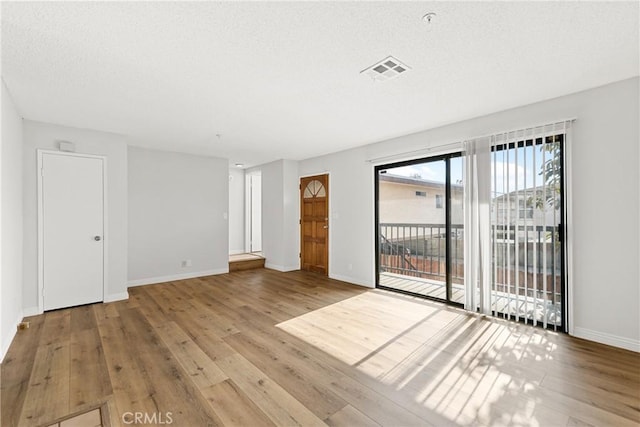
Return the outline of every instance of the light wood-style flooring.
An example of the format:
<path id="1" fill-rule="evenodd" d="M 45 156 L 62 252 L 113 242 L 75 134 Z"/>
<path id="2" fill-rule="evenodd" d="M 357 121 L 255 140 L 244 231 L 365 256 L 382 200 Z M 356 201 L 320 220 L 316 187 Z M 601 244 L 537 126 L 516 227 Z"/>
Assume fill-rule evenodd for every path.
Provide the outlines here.
<path id="1" fill-rule="evenodd" d="M 60 310 L 29 318 L 31 327 L 18 333 L 2 365 L 2 426 L 38 426 L 105 404 L 113 426 L 141 424 L 183 426 L 380 426 L 506 425 L 513 426 L 637 426 L 640 422 L 640 355 L 508 321 L 481 317 L 445 305 L 380 290 L 366 289 L 305 272 L 282 273 L 260 269 L 129 289 L 130 300 Z"/>

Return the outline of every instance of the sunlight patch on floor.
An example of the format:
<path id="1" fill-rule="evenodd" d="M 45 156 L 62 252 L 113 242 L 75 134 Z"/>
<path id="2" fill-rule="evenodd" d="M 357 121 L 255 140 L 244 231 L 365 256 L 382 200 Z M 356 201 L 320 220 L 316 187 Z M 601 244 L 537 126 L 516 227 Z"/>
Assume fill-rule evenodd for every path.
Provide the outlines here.
<path id="1" fill-rule="evenodd" d="M 417 303 L 408 298 L 399 298 L 391 297 L 394 305 L 394 311 L 390 312 L 385 309 L 390 297 L 376 292 L 367 292 L 280 323 L 277 327 L 321 349 L 349 365 L 358 365 L 363 368 L 370 364 L 365 363 L 373 356 L 383 363 L 388 356 L 381 350 L 394 343 L 393 351 L 409 354 L 421 345 L 423 341 L 415 336 L 398 337 L 430 318 L 434 324 L 445 324 L 456 316 L 443 309 L 445 305 L 434 303 Z"/>
<path id="2" fill-rule="evenodd" d="M 372 291 L 350 298 L 278 324 L 279 328 L 309 343 L 361 372 L 381 384 L 411 399 L 415 405 L 432 410 L 450 420 L 463 425 L 474 424 L 542 426 L 567 422 L 568 418 L 550 407 L 540 407 L 536 396 L 545 373 L 531 366 L 551 359 L 557 345 L 548 338 L 555 335 L 546 331 L 523 333 L 522 325 L 473 315 L 446 305 L 380 291 Z"/>

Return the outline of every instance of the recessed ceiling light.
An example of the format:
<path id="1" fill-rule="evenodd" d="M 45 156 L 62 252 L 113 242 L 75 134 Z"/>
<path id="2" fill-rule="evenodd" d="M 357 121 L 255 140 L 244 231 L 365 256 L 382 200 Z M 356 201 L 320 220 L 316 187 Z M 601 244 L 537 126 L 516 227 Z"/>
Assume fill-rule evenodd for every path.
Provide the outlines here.
<path id="1" fill-rule="evenodd" d="M 397 76 L 411 69 L 411 68 L 397 59 L 391 56 L 384 59 L 361 71 L 361 74 L 365 74 L 375 80 L 388 80 Z"/>
<path id="2" fill-rule="evenodd" d="M 239 168 L 245 167 L 244 166 L 244 164 L 240 163 L 236 163 L 235 166 Z"/>

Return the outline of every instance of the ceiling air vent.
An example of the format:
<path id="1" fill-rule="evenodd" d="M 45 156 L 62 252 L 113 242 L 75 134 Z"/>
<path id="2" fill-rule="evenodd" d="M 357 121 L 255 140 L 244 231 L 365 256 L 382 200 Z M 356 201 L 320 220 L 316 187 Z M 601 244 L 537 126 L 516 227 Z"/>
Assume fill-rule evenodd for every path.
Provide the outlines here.
<path id="1" fill-rule="evenodd" d="M 361 74 L 365 74 L 375 80 L 380 80 L 382 81 L 391 79 L 404 73 L 411 69 L 408 66 L 392 56 L 390 56 L 361 71 Z"/>

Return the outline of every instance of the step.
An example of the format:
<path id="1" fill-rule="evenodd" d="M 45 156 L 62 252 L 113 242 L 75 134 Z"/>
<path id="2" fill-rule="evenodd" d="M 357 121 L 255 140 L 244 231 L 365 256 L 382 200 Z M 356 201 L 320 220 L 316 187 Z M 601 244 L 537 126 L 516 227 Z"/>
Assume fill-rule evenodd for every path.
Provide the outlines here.
<path id="1" fill-rule="evenodd" d="M 264 268 L 265 262 L 265 258 L 259 255 L 248 253 L 250 254 L 245 254 L 229 255 L 229 272 L 240 271 L 259 268 Z"/>

